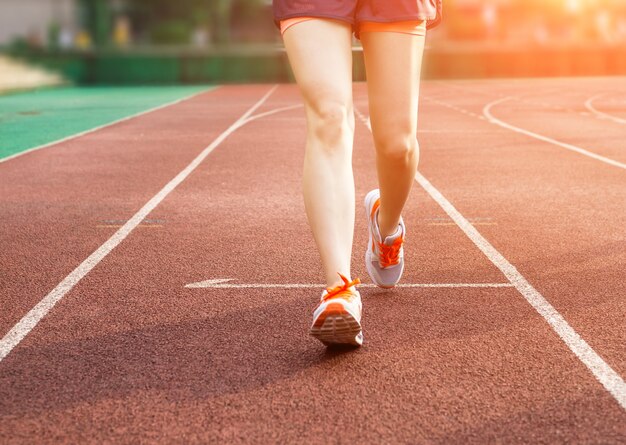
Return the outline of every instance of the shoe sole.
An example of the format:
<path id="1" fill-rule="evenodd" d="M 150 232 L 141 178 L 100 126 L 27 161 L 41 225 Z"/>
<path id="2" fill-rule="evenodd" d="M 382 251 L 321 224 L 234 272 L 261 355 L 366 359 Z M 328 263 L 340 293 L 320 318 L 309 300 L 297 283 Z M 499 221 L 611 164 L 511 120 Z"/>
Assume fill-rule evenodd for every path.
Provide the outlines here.
<path id="1" fill-rule="evenodd" d="M 310 330 L 310 334 L 328 346 L 338 344 L 361 346 L 363 341 L 361 324 L 339 303 L 328 304 L 326 309 L 316 319 Z"/>
<path id="2" fill-rule="evenodd" d="M 373 264 L 369 257 L 370 246 L 372 245 L 372 231 L 370 226 L 371 222 L 370 206 L 369 204 L 372 200 L 374 196 L 379 195 L 373 190 L 366 194 L 364 201 L 365 210 L 368 220 L 368 243 L 365 254 L 365 258 L 366 268 L 370 277 L 375 284 L 379 287 L 386 289 L 391 289 L 395 287 L 400 280 L 403 273 L 404 267 L 404 262 L 402 262 L 398 281 L 392 284 L 388 284 L 377 282 L 376 275 Z"/>

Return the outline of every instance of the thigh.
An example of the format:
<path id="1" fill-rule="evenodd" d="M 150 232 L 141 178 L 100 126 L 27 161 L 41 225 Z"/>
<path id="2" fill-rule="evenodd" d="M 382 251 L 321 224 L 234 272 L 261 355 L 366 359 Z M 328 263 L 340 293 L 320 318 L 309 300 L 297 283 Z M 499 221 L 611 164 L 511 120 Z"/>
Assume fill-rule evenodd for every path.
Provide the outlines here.
<path id="1" fill-rule="evenodd" d="M 365 62 L 369 103 L 370 119 L 374 136 L 384 138 L 388 135 L 392 137 L 401 135 L 416 134 L 417 129 L 418 101 L 423 50 L 426 37 L 395 32 L 363 32 L 361 36 Z"/>
<path id="2" fill-rule="evenodd" d="M 350 107 L 352 98 L 352 54 L 351 50 L 352 36 L 352 28 L 349 23 L 337 20 L 327 19 L 312 19 L 290 26 L 282 36 L 291 66 L 307 107 L 315 109 L 319 107 L 321 102 L 333 101 Z"/>

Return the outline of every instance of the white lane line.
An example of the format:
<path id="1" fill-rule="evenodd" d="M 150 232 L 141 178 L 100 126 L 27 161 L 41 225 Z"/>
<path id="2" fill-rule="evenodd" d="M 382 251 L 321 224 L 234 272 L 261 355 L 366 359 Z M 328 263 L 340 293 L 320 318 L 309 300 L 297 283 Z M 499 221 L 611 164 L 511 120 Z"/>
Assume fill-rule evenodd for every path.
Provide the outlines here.
<path id="1" fill-rule="evenodd" d="M 590 371 L 602 385 L 615 399 L 622 409 L 626 410 L 626 383 L 621 376 L 606 363 L 567 322 L 560 314 L 522 275 L 506 258 L 489 243 L 467 219 L 420 173 L 416 172 L 415 179 L 481 251 L 507 278 L 526 300 L 546 321 L 567 346 Z M 364 116 L 357 110 L 360 120 L 367 125 Z"/>
<path id="2" fill-rule="evenodd" d="M 321 288 L 327 287 L 323 284 L 301 283 L 241 283 L 243 284 L 229 283 L 232 279 L 212 279 L 185 285 L 185 288 Z M 512 283 L 404 283 L 396 285 L 396 287 L 417 288 L 498 288 L 513 287 Z M 358 287 L 379 287 L 372 283 L 360 283 Z"/>
<path id="3" fill-rule="evenodd" d="M 492 123 L 517 133 L 523 134 L 542 141 L 576 152 L 622 169 L 626 169 L 626 164 L 614 160 L 597 154 L 579 147 L 550 138 L 512 125 L 494 117 L 491 112 L 491 108 L 496 105 L 511 99 L 513 97 L 506 97 L 488 103 L 483 109 L 483 113 L 487 120 Z"/>
<path id="4" fill-rule="evenodd" d="M 207 147 L 184 169 L 169 182 L 103 244 L 68 275 L 47 295 L 22 318 L 0 341 L 0 362 L 4 359 L 55 305 L 59 301 L 105 257 L 129 235 L 170 193 L 192 173 L 205 158 L 231 134 L 240 127 L 240 123 L 246 120 L 255 110 L 259 108 L 276 89 L 276 84 L 258 101 Z"/>
<path id="5" fill-rule="evenodd" d="M 600 97 L 605 95 L 605 93 L 601 93 L 591 97 L 586 101 L 584 105 L 587 109 L 595 115 L 601 118 L 608 119 L 620 124 L 626 124 L 626 119 L 623 119 L 598 110 L 594 107 L 593 102 Z"/>
<path id="6" fill-rule="evenodd" d="M 461 108 L 457 107 L 446 102 L 440 101 L 440 100 L 429 97 L 423 97 L 423 99 L 437 104 L 441 106 L 446 107 L 455 111 L 472 116 L 479 119 L 484 120 L 484 117 L 468 110 Z"/>
<path id="7" fill-rule="evenodd" d="M 10 160 L 41 149 L 48 148 L 67 141 L 92 133 L 97 131 L 141 116 L 167 107 L 172 106 L 191 99 L 207 92 L 216 90 L 220 86 L 214 86 L 192 94 L 158 106 L 125 117 L 78 133 L 68 136 L 64 138 L 28 149 L 0 159 L 0 163 L 6 162 Z"/>

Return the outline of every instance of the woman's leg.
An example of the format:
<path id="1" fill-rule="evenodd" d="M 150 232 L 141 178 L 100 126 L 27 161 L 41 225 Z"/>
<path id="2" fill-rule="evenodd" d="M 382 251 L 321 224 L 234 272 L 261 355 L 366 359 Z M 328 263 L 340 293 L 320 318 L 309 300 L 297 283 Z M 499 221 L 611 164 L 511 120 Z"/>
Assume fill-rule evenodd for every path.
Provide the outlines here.
<path id="1" fill-rule="evenodd" d="M 299 23 L 288 28 L 282 36 L 295 77 L 303 97 L 307 119 L 307 135 L 302 184 L 307 217 L 320 254 L 327 286 L 334 286 L 343 283 L 337 271 L 350 278 L 350 264 L 354 230 L 355 194 L 352 167 L 352 150 L 354 135 L 354 115 L 352 101 L 352 64 L 351 41 L 352 32 L 350 24 L 336 20 L 316 19 Z"/>
<path id="2" fill-rule="evenodd" d="M 367 79 L 370 118 L 376 150 L 376 163 L 380 189 L 380 207 L 378 221 L 382 239 L 396 231 L 400 216 L 412 186 L 418 163 L 419 148 L 416 136 L 417 132 L 418 102 L 421 66 L 425 37 L 395 32 L 362 32 L 360 36 L 363 45 Z"/>

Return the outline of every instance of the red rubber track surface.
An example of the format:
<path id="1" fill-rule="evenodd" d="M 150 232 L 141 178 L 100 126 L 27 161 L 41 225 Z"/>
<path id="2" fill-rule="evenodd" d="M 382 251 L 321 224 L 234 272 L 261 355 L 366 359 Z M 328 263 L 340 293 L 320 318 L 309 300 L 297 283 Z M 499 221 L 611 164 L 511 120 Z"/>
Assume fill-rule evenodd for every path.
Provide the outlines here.
<path id="1" fill-rule="evenodd" d="M 470 148 L 465 137 L 455 137 L 451 134 L 423 134 L 420 139 L 428 146 L 446 145 L 446 156 L 424 156 L 421 170 L 428 177 L 437 177 L 437 173 L 445 168 L 451 174 L 435 183 L 463 214 L 475 212 L 496 214 L 498 225 L 481 228 L 481 232 L 516 266 L 610 365 L 622 376 L 626 375 L 626 332 L 624 290 L 626 279 L 626 171 L 579 154 L 514 133 L 461 112 L 450 113 L 450 109 L 436 105 L 422 113 L 422 128 L 432 127 L 445 117 L 457 131 L 473 130 Z M 607 79 L 602 82 L 562 80 L 535 81 L 527 91 L 515 91 L 503 81 L 482 86 L 474 83 L 461 94 L 452 94 L 444 87 L 425 95 L 478 114 L 481 108 L 471 104 L 490 101 L 502 94 L 519 94 L 524 101 L 535 103 L 536 111 L 529 110 L 527 104 L 516 102 L 491 109 L 494 116 L 516 126 L 584 148 L 622 162 L 626 162 L 626 126 L 584 114 L 584 101 L 596 91 L 626 88 L 616 80 Z"/>
<path id="2" fill-rule="evenodd" d="M 2 207 L 2 229 L 0 233 L 0 268 L 7 278 L 0 281 L 1 302 L 0 331 L 4 335 L 19 319 L 83 260 L 112 234 L 101 226 L 121 224 L 183 168 L 207 145 L 246 110 L 250 94 L 265 91 L 266 87 L 243 87 L 237 90 L 208 92 L 173 107 L 166 108 L 57 145 L 40 153 L 31 153 L 0 165 L 0 196 Z M 151 217 L 159 220 L 158 209 Z"/>
<path id="3" fill-rule="evenodd" d="M 601 118 L 615 121 L 621 124 L 626 124 L 626 107 L 624 107 L 624 102 L 626 99 L 626 91 L 618 91 L 618 92 L 609 90 L 603 93 L 598 94 L 588 98 L 588 106 L 585 107 L 594 114 L 598 115 L 599 114 Z"/>
<path id="4" fill-rule="evenodd" d="M 321 288 L 188 289 L 185 284 L 216 278 L 234 278 L 233 283 L 322 283 L 319 258 L 305 217 L 300 183 L 306 125 L 302 108 L 296 108 L 256 120 L 235 131 L 149 216 L 160 223 L 140 226 L 77 284 L 0 364 L 0 443 L 209 443 L 347 443 L 549 443 L 562 442 L 617 443 L 626 441 L 626 413 L 515 288 L 397 288 L 389 291 L 363 287 L 365 346 L 355 351 L 328 350 L 306 334 Z M 420 115 L 421 171 L 544 296 L 599 355 L 621 375 L 626 375 L 624 280 L 624 170 L 499 127 L 473 115 L 501 94 L 539 96 L 558 105 L 580 93 L 549 94 L 551 81 L 424 83 Z M 3 334 L 116 229 L 101 221 L 128 218 L 270 88 L 263 86 L 225 87 L 188 101 L 0 165 L 2 207 L 8 209 L 1 236 L 2 294 L 1 323 Z M 405 283 L 504 283 L 508 281 L 416 183 L 403 216 L 407 226 Z M 583 137 L 594 131 L 599 142 L 619 124 L 572 113 L 543 111 L 545 118 L 530 120 L 524 107 L 511 111 L 513 102 L 494 107 L 493 115 L 557 139 L 561 123 L 576 132 L 568 142 L 599 151 Z M 361 199 L 376 183 L 373 146 L 368 128 L 357 122 L 353 161 L 357 194 L 352 276 L 370 282 L 362 261 L 368 233 Z M 283 84 L 255 114 L 300 103 L 297 87 Z M 355 107 L 367 114 L 365 86 L 356 84 Z M 606 83 L 584 81 L 591 96 L 607 89 Z M 602 154 L 620 161 L 613 139 Z"/>

